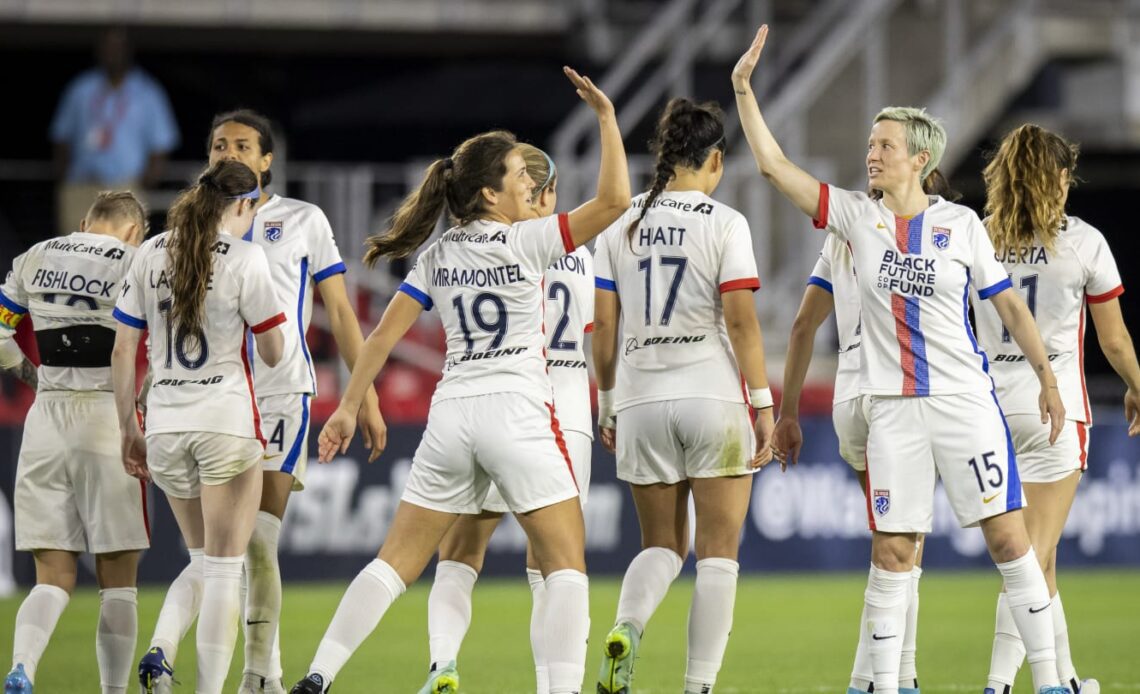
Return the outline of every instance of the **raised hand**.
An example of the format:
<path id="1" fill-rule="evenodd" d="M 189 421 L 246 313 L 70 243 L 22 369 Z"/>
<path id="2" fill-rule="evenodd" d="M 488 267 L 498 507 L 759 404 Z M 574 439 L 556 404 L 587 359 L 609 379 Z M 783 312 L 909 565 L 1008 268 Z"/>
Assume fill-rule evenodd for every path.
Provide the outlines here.
<path id="1" fill-rule="evenodd" d="M 732 82 L 735 88 L 742 89 L 750 86 L 751 77 L 758 62 L 768 34 L 768 27 L 765 23 L 759 28 L 748 50 L 741 56 L 732 72 Z"/>
<path id="2" fill-rule="evenodd" d="M 563 70 L 574 86 L 579 97 L 598 115 L 610 115 L 614 114 L 614 108 L 608 97 L 587 77 L 581 75 L 568 66 L 564 66 Z"/>

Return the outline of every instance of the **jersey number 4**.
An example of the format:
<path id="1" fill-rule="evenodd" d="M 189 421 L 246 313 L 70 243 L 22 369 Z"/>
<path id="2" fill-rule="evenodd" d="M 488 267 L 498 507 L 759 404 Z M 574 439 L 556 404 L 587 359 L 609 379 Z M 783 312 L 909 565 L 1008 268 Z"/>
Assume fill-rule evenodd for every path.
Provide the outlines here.
<path id="1" fill-rule="evenodd" d="M 662 267 L 671 266 L 675 269 L 659 321 L 660 325 L 664 326 L 669 324 L 675 305 L 678 292 L 687 267 L 687 258 L 674 256 L 660 256 L 659 263 Z M 646 326 L 651 325 L 652 282 L 652 264 L 653 258 L 649 257 L 638 261 L 638 270 L 645 272 L 645 305 L 644 320 Z"/>

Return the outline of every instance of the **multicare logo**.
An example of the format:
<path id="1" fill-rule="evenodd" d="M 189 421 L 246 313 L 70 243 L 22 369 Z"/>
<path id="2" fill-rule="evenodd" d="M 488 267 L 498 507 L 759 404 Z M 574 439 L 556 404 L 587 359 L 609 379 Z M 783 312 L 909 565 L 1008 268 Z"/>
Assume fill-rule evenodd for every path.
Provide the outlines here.
<path id="1" fill-rule="evenodd" d="M 283 235 L 283 221 L 267 221 L 264 225 L 264 236 L 267 241 L 272 242 L 278 241 Z"/>
<path id="2" fill-rule="evenodd" d="M 945 250 L 949 246 L 951 234 L 951 230 L 948 228 L 934 226 L 936 227 L 932 227 L 932 240 L 935 247 L 940 250 Z"/>
<path id="3" fill-rule="evenodd" d="M 890 495 L 889 490 L 877 489 L 873 491 L 873 503 L 875 511 L 880 517 L 884 515 L 890 510 Z"/>

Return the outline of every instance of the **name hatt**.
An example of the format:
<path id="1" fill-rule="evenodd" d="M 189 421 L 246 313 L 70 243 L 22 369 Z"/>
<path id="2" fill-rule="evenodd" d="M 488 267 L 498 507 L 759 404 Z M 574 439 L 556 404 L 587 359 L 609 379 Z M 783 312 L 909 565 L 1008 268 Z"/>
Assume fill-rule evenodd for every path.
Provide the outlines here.
<path id="1" fill-rule="evenodd" d="M 33 286 L 44 289 L 55 290 L 65 290 L 72 293 L 111 298 L 111 292 L 115 286 L 115 282 L 96 278 L 88 278 L 80 274 L 72 274 L 65 270 L 53 270 L 39 269 L 35 273 L 31 282 Z"/>
<path id="2" fill-rule="evenodd" d="M 893 250 L 887 250 L 884 254 L 880 267 L 877 288 L 884 289 L 896 294 L 915 296 L 933 296 L 936 278 L 935 258 L 902 255 Z"/>
<path id="3" fill-rule="evenodd" d="M 639 246 L 666 245 L 671 245 L 682 246 L 684 241 L 684 236 L 686 232 L 686 228 L 668 226 L 670 227 L 651 227 L 639 229 L 638 237 Z"/>
<path id="4" fill-rule="evenodd" d="M 518 264 L 488 268 L 454 268 L 440 267 L 433 270 L 431 281 L 433 285 L 439 287 L 462 286 L 491 287 L 525 281 Z"/>

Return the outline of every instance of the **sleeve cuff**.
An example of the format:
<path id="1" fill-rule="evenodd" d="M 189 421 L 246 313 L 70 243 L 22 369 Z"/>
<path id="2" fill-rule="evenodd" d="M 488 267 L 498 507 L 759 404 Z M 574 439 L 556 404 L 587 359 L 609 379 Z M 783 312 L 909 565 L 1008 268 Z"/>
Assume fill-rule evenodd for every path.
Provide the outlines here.
<path id="1" fill-rule="evenodd" d="M 829 294 L 834 294 L 833 284 L 824 279 L 814 275 L 809 277 L 806 284 L 809 285 L 814 285 L 826 290 Z"/>
<path id="2" fill-rule="evenodd" d="M 1118 297 L 1125 291 L 1122 285 L 1119 285 L 1111 290 L 1102 294 L 1092 295 L 1086 294 L 1086 302 L 1092 304 L 1103 303 Z"/>
<path id="3" fill-rule="evenodd" d="M 113 311 L 112 316 L 118 321 L 130 327 L 138 329 L 146 329 L 147 323 L 145 320 L 132 316 L 124 312 L 116 306 Z"/>
<path id="4" fill-rule="evenodd" d="M 347 269 L 343 262 L 338 262 L 320 271 L 313 274 L 313 280 L 318 284 L 324 280 L 334 275 L 346 273 Z"/>
<path id="5" fill-rule="evenodd" d="M 268 330 L 286 322 L 287 318 L 283 312 L 282 312 L 268 319 L 250 327 L 250 331 L 254 334 L 260 334 Z"/>
<path id="6" fill-rule="evenodd" d="M 27 313 L 27 308 L 20 305 L 2 293 L 0 291 L 0 305 L 17 315 L 22 315 Z"/>
<path id="7" fill-rule="evenodd" d="M 560 213 L 558 216 L 558 225 L 564 249 L 568 254 L 575 250 L 576 246 L 572 238 L 570 231 L 570 227 L 567 213 Z"/>
<path id="8" fill-rule="evenodd" d="M 990 298 L 994 295 L 1012 287 L 1012 281 L 1007 277 L 987 288 L 977 290 L 980 299 L 986 300 Z"/>
<path id="9" fill-rule="evenodd" d="M 813 219 L 813 224 L 816 229 L 826 229 L 829 221 L 829 187 L 826 183 L 820 182 L 818 218 Z"/>
<path id="10" fill-rule="evenodd" d="M 594 328 L 594 322 L 589 322 L 591 323 L 587 323 L 584 329 L 584 333 L 588 334 L 593 332 Z"/>
<path id="11" fill-rule="evenodd" d="M 616 284 L 614 280 L 604 278 L 597 276 L 595 278 L 595 288 L 615 292 L 617 291 Z"/>
<path id="12" fill-rule="evenodd" d="M 425 310 L 431 310 L 434 305 L 429 295 L 416 287 L 404 281 L 398 286 L 397 291 L 404 293 L 422 305 Z"/>
<path id="13" fill-rule="evenodd" d="M 748 289 L 755 291 L 761 287 L 760 279 L 754 277 L 752 278 L 743 278 L 724 282 L 719 285 L 719 290 L 722 294 L 727 292 Z"/>

